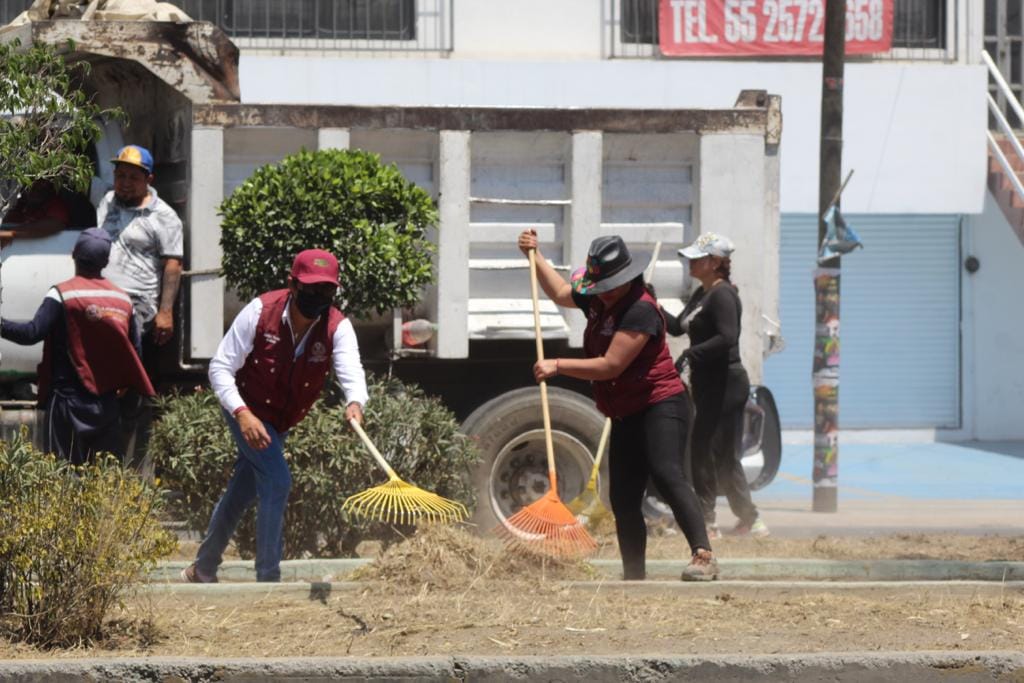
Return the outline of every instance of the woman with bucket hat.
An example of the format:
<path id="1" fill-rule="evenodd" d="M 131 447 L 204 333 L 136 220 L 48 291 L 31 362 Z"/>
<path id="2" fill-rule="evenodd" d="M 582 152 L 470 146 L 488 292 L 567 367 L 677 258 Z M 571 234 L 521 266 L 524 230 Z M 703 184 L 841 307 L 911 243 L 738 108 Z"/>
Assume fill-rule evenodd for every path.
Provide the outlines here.
<path id="1" fill-rule="evenodd" d="M 681 445 L 687 442 L 687 412 L 683 398 L 684 390 L 665 343 L 666 325 L 655 300 L 642 283 L 645 263 L 633 259 L 620 236 L 599 237 L 590 244 L 585 271 L 574 274 L 572 283 L 567 283 L 539 253 L 535 230 L 521 232 L 517 246 L 526 254 L 535 249 L 538 281 L 549 298 L 561 307 L 579 307 L 588 318 L 584 338 L 585 358 L 556 358 L 539 360 L 533 368 L 537 382 L 562 374 L 591 382 L 598 409 L 613 419 L 609 453 L 610 497 L 626 581 L 645 579 L 646 524 L 642 510 L 643 495 L 649 478 L 654 480 L 691 546 L 692 558 L 682 575 L 682 580 L 709 580 L 717 577 L 718 570 L 705 527 L 698 498 L 687 479 Z"/>
<path id="2" fill-rule="evenodd" d="M 715 515 L 716 500 L 719 490 L 723 493 L 738 521 L 732 533 L 736 535 L 768 536 L 769 531 L 752 500 L 748 484 L 738 454 L 744 409 L 750 390 L 749 378 L 740 358 L 739 341 L 742 308 L 737 289 L 730 281 L 732 244 L 728 238 L 712 233 L 704 233 L 692 244 L 678 251 L 679 256 L 688 261 L 691 276 L 702 282 L 678 317 L 666 316 L 669 333 L 676 336 L 688 334 L 691 344 L 677 362 L 677 369 L 689 364 L 691 390 L 696 412 L 691 443 L 691 460 L 693 484 L 701 503 L 710 538 L 721 538 Z"/>

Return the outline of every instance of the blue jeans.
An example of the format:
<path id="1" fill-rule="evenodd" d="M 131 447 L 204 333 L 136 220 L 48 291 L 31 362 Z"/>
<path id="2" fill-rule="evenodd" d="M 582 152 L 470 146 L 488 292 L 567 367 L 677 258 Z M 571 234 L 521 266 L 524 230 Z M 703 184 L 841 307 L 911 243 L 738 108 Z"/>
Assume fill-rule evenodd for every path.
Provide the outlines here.
<path id="1" fill-rule="evenodd" d="M 214 509 L 206 535 L 197 553 L 196 566 L 203 577 L 214 577 L 222 560 L 222 556 L 243 514 L 258 498 L 255 567 L 258 581 L 280 581 L 280 563 L 283 551 L 283 525 L 285 509 L 292 479 L 284 454 L 284 439 L 288 433 L 280 434 L 268 422 L 263 422 L 271 441 L 267 448 L 259 450 L 250 447 L 243 438 L 237 420 L 222 410 L 238 449 L 238 458 L 226 490 Z"/>

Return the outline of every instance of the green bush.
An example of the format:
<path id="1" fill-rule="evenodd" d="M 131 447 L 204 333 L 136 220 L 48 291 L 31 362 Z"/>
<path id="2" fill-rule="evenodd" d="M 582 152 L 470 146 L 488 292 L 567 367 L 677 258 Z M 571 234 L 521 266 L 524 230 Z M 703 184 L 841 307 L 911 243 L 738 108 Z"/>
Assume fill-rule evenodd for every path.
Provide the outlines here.
<path id="1" fill-rule="evenodd" d="M 280 164 L 261 167 L 221 204 L 223 269 L 227 281 L 244 298 L 251 298 L 265 291 L 283 287 L 294 255 L 305 248 L 326 248 L 339 258 L 346 313 L 358 318 L 373 312 L 383 313 L 397 307 L 410 307 L 419 300 L 421 287 L 433 281 L 432 246 L 426 231 L 437 224 L 438 215 L 429 194 L 405 179 L 395 165 L 383 165 L 378 155 L 358 150 L 326 150 L 314 152 L 304 151 L 285 158 Z"/>
<path id="2" fill-rule="evenodd" d="M 336 396 L 326 396 L 315 404 L 303 421 L 289 432 L 285 449 L 293 481 L 285 517 L 284 550 L 285 558 L 352 556 L 360 540 L 393 540 L 402 529 L 350 516 L 340 509 L 348 495 L 385 482 L 386 478 L 344 419 L 344 410 Z M 403 480 L 473 507 L 475 500 L 469 479 L 469 470 L 479 458 L 473 443 L 459 431 L 455 418 L 437 399 L 426 397 L 418 387 L 405 385 L 393 378 L 371 382 L 365 425 L 368 435 Z M 177 492 L 171 503 L 171 513 L 186 521 L 192 529 L 204 532 L 215 504 L 226 487 L 237 452 L 215 395 L 209 390 L 159 399 L 160 419 L 155 423 L 149 449 L 165 487 Z M 251 510 L 244 518 L 234 539 L 243 558 L 255 554 L 255 513 Z"/>
<path id="3" fill-rule="evenodd" d="M 102 639 L 104 619 L 126 589 L 175 548 L 176 538 L 162 529 L 156 517 L 161 497 L 134 473 L 123 468 L 115 458 L 101 459 L 93 465 L 77 468 L 33 448 L 25 431 L 11 441 L 0 441 L 0 626 L 6 636 L 38 645 L 68 647 Z"/>

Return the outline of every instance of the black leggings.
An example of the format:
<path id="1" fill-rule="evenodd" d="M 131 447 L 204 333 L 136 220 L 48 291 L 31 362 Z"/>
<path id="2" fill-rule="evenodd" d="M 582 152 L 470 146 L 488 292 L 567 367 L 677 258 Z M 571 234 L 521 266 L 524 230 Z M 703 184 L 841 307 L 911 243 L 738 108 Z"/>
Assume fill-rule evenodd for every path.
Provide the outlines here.
<path id="1" fill-rule="evenodd" d="M 740 365 L 706 376 L 693 374 L 693 395 L 696 413 L 691 446 L 691 462 L 694 488 L 700 500 L 705 521 L 710 524 L 715 522 L 715 504 L 719 492 L 725 495 L 732 511 L 742 524 L 750 525 L 758 518 L 758 511 L 752 500 L 748 483 L 739 458 L 744 408 L 749 394 L 750 382 L 746 372 Z"/>
<path id="2" fill-rule="evenodd" d="M 642 510 L 642 502 L 648 479 L 652 479 L 672 511 L 692 550 L 711 549 L 697 496 L 686 475 L 685 450 L 688 421 L 684 400 L 681 394 L 649 406 L 641 412 L 613 421 L 609 453 L 610 499 L 616 522 L 616 530 L 623 563 L 624 580 L 645 579 L 646 524 Z"/>

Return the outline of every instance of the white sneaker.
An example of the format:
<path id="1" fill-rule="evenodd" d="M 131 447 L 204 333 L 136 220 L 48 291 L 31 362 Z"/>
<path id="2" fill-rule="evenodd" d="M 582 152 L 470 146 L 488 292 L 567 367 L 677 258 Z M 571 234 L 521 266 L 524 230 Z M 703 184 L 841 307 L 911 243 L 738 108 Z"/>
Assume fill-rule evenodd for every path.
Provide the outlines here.
<path id="1" fill-rule="evenodd" d="M 757 538 L 763 538 L 769 536 L 771 532 L 764 521 L 759 516 L 752 524 L 748 525 L 741 522 L 736 525 L 730 533 L 730 535 L 741 536 L 751 536 Z"/>

